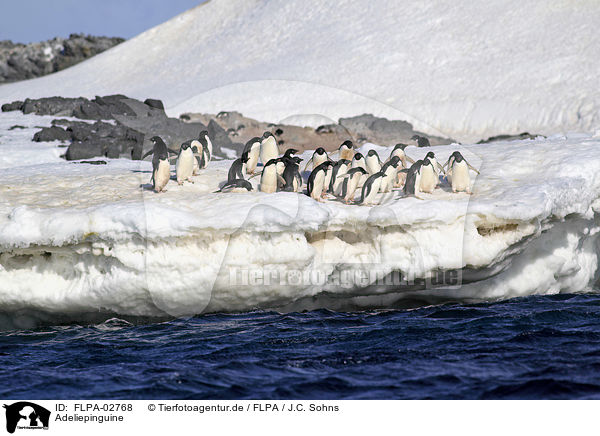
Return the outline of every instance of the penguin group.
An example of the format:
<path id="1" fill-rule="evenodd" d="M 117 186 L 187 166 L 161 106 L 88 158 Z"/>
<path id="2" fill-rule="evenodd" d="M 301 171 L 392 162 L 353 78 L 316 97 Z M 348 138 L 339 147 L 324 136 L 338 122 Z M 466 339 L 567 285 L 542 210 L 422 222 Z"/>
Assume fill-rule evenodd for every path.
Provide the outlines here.
<path id="1" fill-rule="evenodd" d="M 330 155 L 321 147 L 317 148 L 304 166 L 304 173 L 311 168 L 306 184 L 306 195 L 321 203 L 330 197 L 348 204 L 376 205 L 378 193 L 390 193 L 394 190 L 402 190 L 406 196 L 418 196 L 420 192 L 431 193 L 445 180 L 450 185 L 453 192 L 464 192 L 471 194 L 470 186 L 471 182 L 469 170 L 478 171 L 468 163 L 459 151 L 453 152 L 443 167 L 437 160 L 433 151 L 429 151 L 422 159 L 415 161 L 405 154 L 406 144 L 396 144 L 387 159 L 383 162 L 375 150 L 369 150 L 365 156 L 354 149 L 353 141 L 347 140 L 342 143 L 337 150 Z M 258 191 L 266 193 L 273 193 L 282 191 L 295 192 L 303 192 L 303 178 L 300 169 L 301 157 L 295 156 L 299 151 L 289 147 L 282 155 L 276 140 L 272 133 L 266 132 L 260 137 L 254 137 L 246 143 L 240 158 L 234 160 L 229 170 L 227 181 L 218 192 L 249 191 L 253 189 L 249 179 L 260 176 Z M 412 137 L 420 147 L 430 144 L 426 137 Z M 332 159 L 336 153 L 340 160 Z M 355 199 L 358 190 L 360 197 Z"/>
<path id="2" fill-rule="evenodd" d="M 154 191 L 158 193 L 166 191 L 166 186 L 171 178 L 170 160 L 176 159 L 176 181 L 180 186 L 185 182 L 194 183 L 192 177 L 198 175 L 200 170 L 207 168 L 213 154 L 213 147 L 207 131 L 204 130 L 199 133 L 198 138 L 186 141 L 181 144 L 178 152 L 169 149 L 163 139 L 159 136 L 153 136 L 150 140 L 154 147 L 141 158 L 143 159 L 150 155 L 153 155 L 152 164 L 152 174 L 151 183 Z"/>
<path id="3" fill-rule="evenodd" d="M 480 173 L 469 164 L 459 151 L 453 152 L 443 166 L 437 160 L 433 151 L 427 152 L 423 159 L 413 160 L 405 152 L 406 144 L 396 144 L 384 162 L 373 148 L 364 155 L 355 150 L 353 142 L 347 139 L 330 156 L 323 147 L 318 147 L 304 166 L 304 173 L 311 169 L 306 181 L 306 194 L 319 203 L 331 199 L 337 199 L 347 204 L 375 205 L 379 193 L 390 193 L 394 190 L 402 190 L 406 196 L 417 196 L 421 193 L 431 193 L 445 180 L 454 192 L 464 192 L 471 194 L 470 170 Z M 234 160 L 229 169 L 227 180 L 217 192 L 246 192 L 254 190 L 251 179 L 260 176 L 258 190 L 265 193 L 286 192 L 303 192 L 304 180 L 299 166 L 303 160 L 295 148 L 289 148 L 281 155 L 277 141 L 271 132 L 266 131 L 261 137 L 255 137 L 246 142 L 240 157 Z M 186 183 L 194 183 L 193 177 L 207 167 L 213 155 L 213 147 L 207 131 L 203 130 L 196 139 L 186 141 L 181 144 L 178 152 L 171 150 L 159 136 L 152 137 L 153 149 L 144 155 L 142 159 L 152 154 L 152 185 L 155 192 L 165 192 L 167 184 L 171 179 L 171 160 L 175 160 L 175 179 L 179 185 Z M 424 146 L 429 143 L 427 138 L 414 136 L 413 140 Z M 337 154 L 338 160 L 332 158 Z"/>

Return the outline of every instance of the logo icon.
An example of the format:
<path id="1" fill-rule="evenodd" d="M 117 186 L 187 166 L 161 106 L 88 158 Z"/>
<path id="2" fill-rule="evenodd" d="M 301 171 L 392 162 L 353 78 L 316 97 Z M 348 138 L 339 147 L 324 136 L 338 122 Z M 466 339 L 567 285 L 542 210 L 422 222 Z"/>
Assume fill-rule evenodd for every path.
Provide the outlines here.
<path id="1" fill-rule="evenodd" d="M 10 405 L 4 405 L 6 416 L 6 428 L 9 433 L 14 433 L 16 428 L 23 429 L 48 429 L 50 416 L 51 412 L 45 408 L 34 403 L 22 401 L 23 402 L 17 402 Z"/>

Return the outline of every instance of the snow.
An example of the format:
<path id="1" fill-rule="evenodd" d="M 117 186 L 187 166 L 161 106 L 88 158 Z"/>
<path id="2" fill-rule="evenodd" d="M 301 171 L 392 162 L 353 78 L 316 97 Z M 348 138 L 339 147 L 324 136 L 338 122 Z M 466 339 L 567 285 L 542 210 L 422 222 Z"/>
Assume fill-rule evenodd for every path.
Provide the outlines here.
<path id="1" fill-rule="evenodd" d="M 66 70 L 39 79 L 0 86 L 0 102 L 39 96 L 89 96 L 122 93 L 138 98 L 163 98 L 169 114 L 176 116 L 183 112 L 217 113 L 224 110 L 236 110 L 256 119 L 273 122 L 301 118 L 306 126 L 366 112 L 392 119 L 405 119 L 427 133 L 448 136 L 465 143 L 493 135 L 523 132 L 554 134 L 572 131 L 596 133 L 600 120 L 600 89 L 597 85 L 597 73 L 600 69 L 600 33 L 593 31 L 600 20 L 600 4 L 593 2 L 522 2 L 518 0 L 409 2 L 342 0 L 335 2 L 270 2 L 266 0 L 211 0 L 95 57 Z"/>
<path id="2" fill-rule="evenodd" d="M 381 204 L 374 207 L 347 205 L 331 200 L 321 204 L 299 193 L 214 193 L 226 179 L 231 160 L 215 161 L 189 184 L 168 183 L 166 193 L 156 194 L 148 189 L 151 162 L 106 159 L 107 165 L 91 165 L 63 161 L 57 144 L 32 144 L 33 126 L 49 124 L 49 118 L 13 113 L 0 115 L 0 297 L 0 313 L 10 313 L 21 320 L 43 315 L 73 316 L 93 312 L 146 317 L 181 316 L 218 311 L 241 311 L 259 308 L 296 310 L 319 307 L 342 309 L 392 305 L 406 297 L 430 300 L 486 301 L 532 294 L 590 291 L 599 276 L 600 223 L 600 138 L 585 134 L 557 135 L 548 138 L 477 145 L 451 145 L 432 148 L 441 163 L 456 149 L 482 174 L 472 173 L 474 195 L 453 194 L 445 183 L 432 194 L 421 194 L 422 199 L 402 197 L 398 191 L 381 198 Z M 380 280 L 400 271 L 408 282 L 388 284 Z M 360 151 L 375 148 L 384 159 L 391 149 L 367 143 Z M 416 159 L 430 151 L 408 146 L 407 154 Z M 452 280 L 436 285 L 441 270 Z M 15 123 L 29 128 L 6 131 L 6 127 Z"/>

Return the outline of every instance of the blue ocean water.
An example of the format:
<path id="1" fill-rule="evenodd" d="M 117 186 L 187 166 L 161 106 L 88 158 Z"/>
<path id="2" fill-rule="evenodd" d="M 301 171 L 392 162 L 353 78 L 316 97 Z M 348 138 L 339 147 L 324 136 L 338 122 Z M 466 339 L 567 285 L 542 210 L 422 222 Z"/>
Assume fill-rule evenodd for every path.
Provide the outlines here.
<path id="1" fill-rule="evenodd" d="M 219 314 L 141 325 L 115 319 L 96 325 L 75 325 L 46 327 L 31 331 L 0 332 L 0 397 L 15 399 L 428 399 L 541 399 L 600 398 L 600 295 L 535 296 L 488 304 L 467 305 L 453 304 L 404 310 L 346 313 L 319 311 L 285 314 L 258 312 L 231 315 Z"/>

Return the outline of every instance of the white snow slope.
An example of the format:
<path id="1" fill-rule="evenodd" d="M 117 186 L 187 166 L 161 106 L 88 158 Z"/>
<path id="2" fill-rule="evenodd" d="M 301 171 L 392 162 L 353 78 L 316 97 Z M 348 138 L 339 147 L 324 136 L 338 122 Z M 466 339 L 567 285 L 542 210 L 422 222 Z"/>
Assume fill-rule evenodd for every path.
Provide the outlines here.
<path id="1" fill-rule="evenodd" d="M 525 295 L 590 291 L 598 283 L 600 242 L 600 137 L 581 134 L 492 144 L 439 146 L 433 149 L 442 163 L 457 148 L 482 172 L 473 182 L 473 195 L 451 193 L 447 184 L 420 199 L 402 198 L 397 192 L 382 198 L 379 207 L 347 205 L 334 201 L 319 203 L 304 195 L 293 193 L 213 193 L 226 178 L 230 161 L 214 162 L 191 183 L 180 186 L 171 180 L 166 193 L 157 194 L 139 187 L 150 180 L 151 162 L 112 160 L 102 167 L 60 160 L 55 144 L 31 144 L 35 125 L 49 123 L 49 119 L 14 112 L 0 117 L 0 325 L 30 326 L 40 316 L 78 317 L 91 313 L 114 313 L 124 316 L 180 316 L 217 311 L 242 311 L 257 308 L 292 310 L 320 307 L 339 309 L 367 307 L 390 307 L 405 297 L 436 301 L 447 299 L 466 301 L 492 300 Z M 16 162 L 13 152 L 36 146 L 36 151 Z M 414 158 L 422 157 L 426 150 L 409 147 L 406 152 Z M 385 282 L 392 272 L 400 272 L 405 282 Z M 385 159 L 384 148 L 366 144 L 362 151 L 374 146 Z M 446 271 L 444 284 L 439 282 L 439 271 Z M 28 129 L 6 130 L 15 123 Z"/>
<path id="2" fill-rule="evenodd" d="M 600 88 L 597 81 L 600 68 L 600 3 L 585 0 L 527 1 L 518 0 L 406 2 L 343 0 L 332 2 L 319 1 L 211 0 L 106 52 L 62 72 L 34 80 L 0 86 L 0 103 L 37 96 L 89 96 L 122 93 L 139 98 L 163 98 L 169 113 L 176 116 L 185 111 L 213 112 L 236 110 L 260 120 L 277 122 L 287 117 L 305 114 L 320 115 L 333 119 L 366 113 L 411 121 L 420 130 L 449 136 L 464 142 L 502 133 L 530 132 L 548 134 L 573 131 L 594 133 L 600 127 Z"/>

